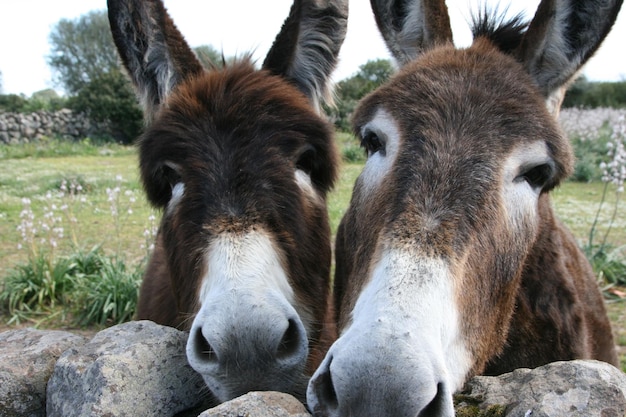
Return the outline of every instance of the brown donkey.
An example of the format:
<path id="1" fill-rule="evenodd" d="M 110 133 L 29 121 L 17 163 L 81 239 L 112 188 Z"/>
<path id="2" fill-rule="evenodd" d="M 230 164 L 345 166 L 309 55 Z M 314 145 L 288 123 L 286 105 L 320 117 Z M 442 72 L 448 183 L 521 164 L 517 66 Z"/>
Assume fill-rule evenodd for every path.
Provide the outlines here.
<path id="1" fill-rule="evenodd" d="M 372 0 L 372 4 L 380 31 L 402 70 L 386 84 L 364 99 L 354 114 L 353 127 L 369 157 L 355 185 L 350 205 L 337 235 L 335 289 L 339 336 L 310 382 L 307 395 L 310 408 L 318 416 L 454 416 L 452 396 L 472 374 L 499 374 L 520 367 L 534 367 L 553 361 L 590 357 L 617 364 L 610 324 L 592 271 L 572 236 L 555 217 L 548 193 L 572 172 L 573 151 L 546 106 L 598 47 L 614 23 L 622 0 L 543 0 L 532 23 L 499 20 L 486 11 L 474 20 L 474 43 L 468 49 L 455 50 L 444 0 Z"/>
<path id="2" fill-rule="evenodd" d="M 319 115 L 318 106 L 328 92 L 328 82 L 346 31 L 348 0 L 297 0 L 259 71 L 248 58 L 219 68 L 203 69 L 159 0 L 108 0 L 109 16 L 114 40 L 144 108 L 147 127 L 139 142 L 140 173 L 149 202 L 163 210 L 156 248 L 149 263 L 140 292 L 137 317 L 190 331 L 187 347 L 188 361 L 203 377 L 210 391 L 222 402 L 252 390 L 277 390 L 304 397 L 308 378 L 332 341 L 334 317 L 329 312 L 331 246 L 325 195 L 335 180 L 338 159 L 333 143 L 331 126 Z"/>

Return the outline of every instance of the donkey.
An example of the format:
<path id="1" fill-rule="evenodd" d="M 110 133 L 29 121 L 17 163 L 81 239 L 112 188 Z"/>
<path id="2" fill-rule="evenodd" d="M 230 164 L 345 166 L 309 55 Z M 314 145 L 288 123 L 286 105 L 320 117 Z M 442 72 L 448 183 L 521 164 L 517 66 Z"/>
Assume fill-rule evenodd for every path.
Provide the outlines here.
<path id="1" fill-rule="evenodd" d="M 330 93 L 330 77 L 346 32 L 348 0 L 297 0 L 259 70 L 248 56 L 222 68 L 204 69 L 174 24 L 160 0 L 108 0 L 109 18 L 114 41 L 141 102 L 147 125 L 139 141 L 140 176 L 149 202 L 163 211 L 155 248 L 141 286 L 137 317 L 190 331 L 186 349 L 189 364 L 202 375 L 209 390 L 221 402 L 253 390 L 278 390 L 304 398 L 308 379 L 334 338 L 330 280 L 331 248 L 326 196 L 336 177 L 338 158 L 333 142 L 331 125 L 320 114 L 319 105 Z"/>
<path id="2" fill-rule="evenodd" d="M 443 0 L 371 0 L 376 22 L 389 49 L 401 68 L 391 80 L 362 100 L 353 116 L 353 127 L 369 157 L 355 184 L 351 203 L 339 227 L 336 243 L 336 272 L 334 286 L 339 335 L 309 383 L 306 400 L 316 416 L 454 416 L 452 394 L 475 374 L 498 374 L 522 367 L 534 367 L 554 361 L 589 357 L 618 364 L 611 329 L 594 275 L 574 239 L 554 215 L 548 193 L 572 172 L 573 150 L 546 106 L 598 47 L 616 19 L 622 0 L 543 0 L 529 25 L 519 17 L 507 21 L 486 10 L 473 19 L 473 44 L 467 49 L 454 49 L 447 9 Z"/>

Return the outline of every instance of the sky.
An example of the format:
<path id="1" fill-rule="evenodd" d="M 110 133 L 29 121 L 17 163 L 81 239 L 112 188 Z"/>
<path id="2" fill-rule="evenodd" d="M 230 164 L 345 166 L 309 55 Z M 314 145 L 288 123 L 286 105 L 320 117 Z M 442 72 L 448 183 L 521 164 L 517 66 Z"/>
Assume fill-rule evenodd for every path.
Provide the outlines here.
<path id="1" fill-rule="evenodd" d="M 61 18 L 75 19 L 92 10 L 106 10 L 106 0 L 0 0 L 0 71 L 2 75 L 2 89 L 4 94 L 22 94 L 29 96 L 34 92 L 52 87 L 61 93 L 60 89 L 52 84 L 52 74 L 45 60 L 50 50 L 48 39 L 50 31 Z M 165 4 L 178 27 L 192 47 L 207 44 L 224 51 L 225 56 L 239 55 L 251 51 L 256 59 L 262 60 L 273 41 L 289 11 L 292 0 L 165 0 Z M 367 0 L 351 0 L 348 33 L 340 55 L 340 63 L 333 77 L 336 81 L 355 75 L 361 65 L 372 59 L 390 57 L 379 35 Z M 582 70 L 588 79 L 595 81 L 626 81 L 626 11 L 622 10 L 613 29 L 597 53 Z M 456 45 L 461 47 L 467 46 L 472 42 L 468 24 L 471 9 L 475 10 L 481 3 L 496 4 L 497 0 L 447 0 Z M 509 14 L 524 12 L 529 20 L 534 13 L 539 0 L 501 0 L 501 4 L 509 4 Z"/>

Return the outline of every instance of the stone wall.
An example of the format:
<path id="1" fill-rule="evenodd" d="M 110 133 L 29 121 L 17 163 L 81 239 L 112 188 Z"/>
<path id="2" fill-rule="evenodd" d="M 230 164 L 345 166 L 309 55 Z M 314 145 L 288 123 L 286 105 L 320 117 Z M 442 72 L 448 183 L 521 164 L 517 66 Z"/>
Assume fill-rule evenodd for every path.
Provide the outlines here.
<path id="1" fill-rule="evenodd" d="M 41 111 L 30 113 L 18 113 L 8 112 L 0 113 L 0 143 L 9 144 L 26 143 L 46 137 L 51 138 L 59 137 L 72 140 L 81 140 L 90 136 L 107 134 L 109 130 L 106 124 L 93 122 L 84 113 L 75 113 L 68 109 L 63 109 L 55 112 Z"/>
<path id="2" fill-rule="evenodd" d="M 186 333 L 147 321 L 135 321 L 112 327 L 88 338 L 63 331 L 25 329 L 0 332 L 0 416 L 23 417 L 80 417 L 84 416 L 101 417 L 148 416 L 173 417 L 311 417 L 305 407 L 290 395 L 278 393 L 250 393 L 216 407 L 199 375 L 187 364 L 185 353 Z M 611 365 L 595 361 L 555 362 L 533 370 L 522 369 L 496 377 L 475 377 L 468 382 L 464 390 L 455 396 L 456 416 L 526 417 L 624 417 L 626 413 L 626 375 Z"/>

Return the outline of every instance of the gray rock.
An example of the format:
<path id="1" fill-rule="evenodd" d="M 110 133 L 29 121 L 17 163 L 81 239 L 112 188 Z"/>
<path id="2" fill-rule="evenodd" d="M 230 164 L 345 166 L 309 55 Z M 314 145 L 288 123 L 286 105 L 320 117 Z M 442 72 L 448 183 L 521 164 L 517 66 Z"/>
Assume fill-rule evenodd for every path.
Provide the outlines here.
<path id="1" fill-rule="evenodd" d="M 80 346 L 86 342 L 86 338 L 62 331 L 48 331 L 29 329 L 7 331 L 0 334 L 0 398 L 0 416 L 24 417 L 45 416 L 46 412 L 45 400 L 46 396 L 46 385 L 58 358 L 67 348 Z"/>
<path id="2" fill-rule="evenodd" d="M 208 394 L 202 379 L 188 364 L 185 355 L 186 333 L 147 321 L 138 321 L 123 324 L 101 331 L 89 342 L 80 348 L 67 350 L 58 360 L 47 389 L 47 412 L 49 417 L 98 416 L 170 416 L 203 403 Z"/>
<path id="3" fill-rule="evenodd" d="M 238 417 L 243 416 L 256 417 L 310 417 L 310 416 L 303 404 L 294 397 L 285 393 L 275 392 L 251 392 L 249 393 L 201 413 L 199 417 Z"/>
<path id="4" fill-rule="evenodd" d="M 616 368 L 604 362 L 585 360 L 563 362 L 556 362 L 534 369 L 521 369 L 496 377 L 477 376 L 468 382 L 461 396 L 467 402 L 477 404 L 479 408 L 484 410 L 491 406 L 500 405 L 505 407 L 505 417 L 626 417 L 626 375 Z"/>
<path id="5" fill-rule="evenodd" d="M 5 143 L 29 143 L 44 136 L 51 137 L 63 137 L 72 140 L 81 140 L 90 135 L 111 135 L 112 131 L 109 123 L 92 120 L 83 113 L 76 113 L 66 108 L 55 112 L 40 111 L 28 114 L 7 112 L 0 112 L 0 142 Z"/>

